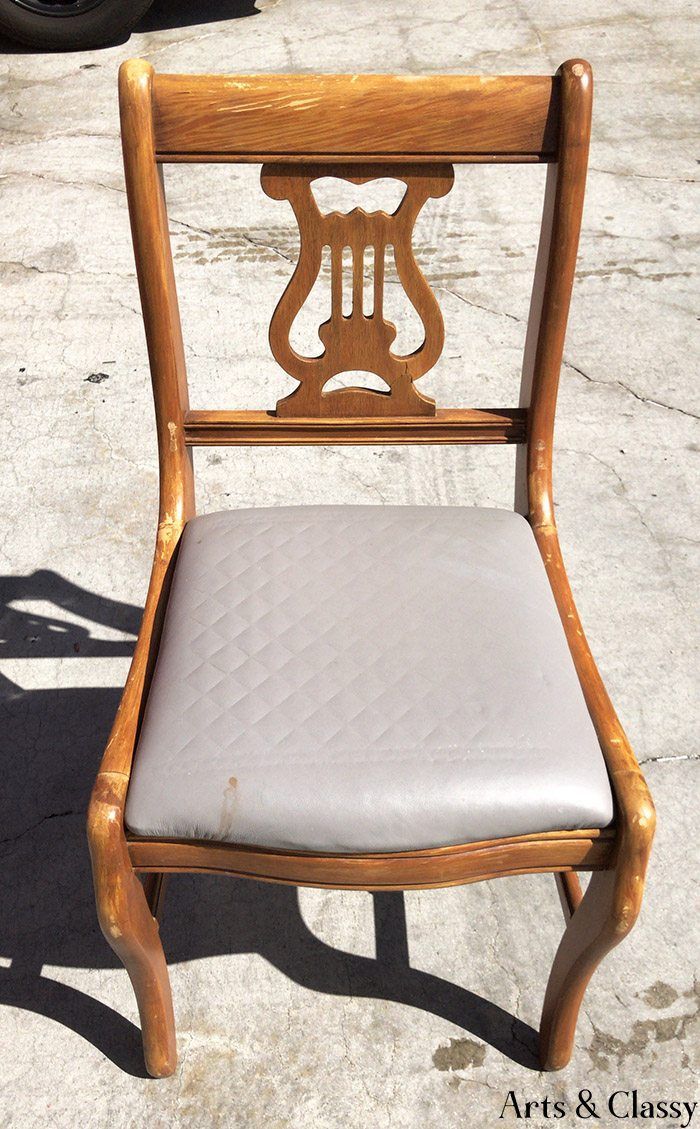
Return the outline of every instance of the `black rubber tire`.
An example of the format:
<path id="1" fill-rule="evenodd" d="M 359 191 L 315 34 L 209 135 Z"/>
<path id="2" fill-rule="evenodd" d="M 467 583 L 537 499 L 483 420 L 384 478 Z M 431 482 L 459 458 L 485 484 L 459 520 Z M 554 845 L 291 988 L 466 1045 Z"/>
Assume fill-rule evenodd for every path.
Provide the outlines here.
<path id="1" fill-rule="evenodd" d="M 42 14 L 21 6 L 13 0 L 0 0 L 0 31 L 10 38 L 32 47 L 44 50 L 80 50 L 103 46 L 114 42 L 131 29 L 152 4 L 153 0 L 101 0 L 94 6 L 85 11 L 61 15 Z"/>

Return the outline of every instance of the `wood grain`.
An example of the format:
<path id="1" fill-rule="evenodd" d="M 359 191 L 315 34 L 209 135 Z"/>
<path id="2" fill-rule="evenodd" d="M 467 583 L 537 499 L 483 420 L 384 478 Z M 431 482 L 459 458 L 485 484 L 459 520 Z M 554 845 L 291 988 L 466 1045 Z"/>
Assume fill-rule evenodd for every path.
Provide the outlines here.
<path id="1" fill-rule="evenodd" d="M 295 417 L 434 416 L 436 403 L 416 390 L 414 382 L 429 371 L 440 357 L 444 342 L 444 326 L 438 301 L 417 264 L 412 247 L 413 227 L 426 200 L 445 196 L 454 184 L 452 165 L 401 166 L 365 165 L 360 166 L 264 164 L 260 183 L 269 197 L 290 202 L 299 227 L 300 253 L 294 272 L 273 314 L 269 335 L 271 351 L 282 368 L 300 384 L 275 406 L 278 417 Z M 354 210 L 346 214 L 336 211 L 323 215 L 313 195 L 313 181 L 330 176 L 361 185 L 389 175 L 403 182 L 406 190 L 395 212 Z M 331 258 L 330 317 L 317 330 L 324 351 L 316 357 L 301 356 L 291 345 L 290 334 L 294 322 L 317 281 L 326 248 Z M 385 261 L 390 248 L 394 253 L 399 283 L 422 324 L 425 339 L 410 354 L 395 354 L 392 346 L 398 330 L 384 315 Z M 352 370 L 373 373 L 387 383 L 388 391 L 349 387 L 328 392 L 323 390 L 332 377 Z M 371 311 L 364 310 L 364 292 L 371 252 Z M 347 278 L 343 260 L 346 252 L 351 259 L 351 269 Z"/>
<path id="2" fill-rule="evenodd" d="M 301 160 L 438 159 L 450 162 L 468 161 L 474 157 L 549 160 L 556 156 L 558 121 L 558 79 L 546 76 L 476 77 L 472 76 L 288 75 L 223 76 L 157 75 L 154 84 L 154 124 L 157 158 L 162 161 L 197 157 L 223 160 Z"/>

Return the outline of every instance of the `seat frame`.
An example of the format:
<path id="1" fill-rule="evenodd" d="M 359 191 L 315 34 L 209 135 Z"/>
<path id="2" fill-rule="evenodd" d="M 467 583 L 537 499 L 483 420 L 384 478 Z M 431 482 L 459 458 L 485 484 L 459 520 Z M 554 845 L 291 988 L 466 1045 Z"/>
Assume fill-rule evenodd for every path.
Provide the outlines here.
<path id="1" fill-rule="evenodd" d="M 591 118 L 592 74 L 586 61 L 568 60 L 553 77 L 520 77 L 258 76 L 247 78 L 157 75 L 147 62 L 132 59 L 120 69 L 120 101 L 126 184 L 154 393 L 160 468 L 160 505 L 155 554 L 143 619 L 127 681 L 91 798 L 87 823 L 98 915 L 104 935 L 130 974 L 139 1007 L 146 1066 L 152 1076 L 169 1076 L 176 1067 L 175 1029 L 168 973 L 158 928 L 166 874 L 203 871 L 298 885 L 378 891 L 443 887 L 507 875 L 552 872 L 557 877 L 567 923 L 548 981 L 540 1027 L 540 1056 L 543 1069 L 558 1070 L 570 1060 L 579 1008 L 587 983 L 601 959 L 630 931 L 638 915 L 655 824 L 654 807 L 643 776 L 607 694 L 582 629 L 564 567 L 554 517 L 552 490 L 552 454 L 554 415 L 582 212 Z M 612 828 L 553 832 L 425 850 L 385 854 L 322 855 L 206 842 L 136 838 L 123 822 L 126 796 L 181 533 L 195 511 L 192 446 L 200 445 L 379 443 L 516 443 L 516 508 L 527 516 L 542 555 L 580 682 L 604 756 L 614 796 L 615 816 Z M 161 165 L 181 161 L 281 162 L 290 179 L 326 165 L 347 179 L 396 174 L 409 162 L 415 171 L 422 163 L 537 162 L 548 163 L 541 233 L 525 347 L 520 405 L 510 409 L 438 409 L 431 414 L 356 412 L 357 399 L 339 398 L 340 410 L 314 415 L 269 411 L 190 411 Z M 584 895 L 576 872 L 593 872 Z"/>

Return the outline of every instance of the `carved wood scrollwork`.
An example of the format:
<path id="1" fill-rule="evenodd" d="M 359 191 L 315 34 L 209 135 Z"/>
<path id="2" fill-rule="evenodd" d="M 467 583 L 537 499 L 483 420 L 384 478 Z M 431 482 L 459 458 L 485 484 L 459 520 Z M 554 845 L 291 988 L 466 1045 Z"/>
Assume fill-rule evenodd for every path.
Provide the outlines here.
<path id="1" fill-rule="evenodd" d="M 443 350 L 444 328 L 439 305 L 412 252 L 412 234 L 417 217 L 426 200 L 444 196 L 452 186 L 455 174 L 450 164 L 402 165 L 315 165 L 264 164 L 261 185 L 270 198 L 291 202 L 300 232 L 300 255 L 294 273 L 274 313 L 270 327 L 270 345 L 276 361 L 300 384 L 292 393 L 277 403 L 276 414 L 281 417 L 350 417 L 435 415 L 435 402 L 418 391 L 413 383 L 433 367 Z M 311 183 L 322 177 L 333 177 L 360 185 L 386 176 L 404 182 L 407 190 L 394 213 L 356 208 L 345 214 L 335 211 L 323 215 L 314 197 Z M 331 250 L 331 317 L 318 328 L 324 350 L 319 357 L 304 357 L 293 349 L 289 337 L 294 320 L 307 299 L 319 275 L 325 247 Z M 399 281 L 424 327 L 424 341 L 415 351 L 400 356 L 391 350 L 397 328 L 383 315 L 384 270 L 387 247 L 393 247 Z M 389 391 L 345 387 L 324 393 L 324 385 L 337 374 L 359 370 L 375 373 L 389 385 Z M 370 314 L 363 311 L 364 267 L 368 248 L 373 251 L 373 308 Z M 343 314 L 343 250 L 352 254 L 352 310 Z"/>

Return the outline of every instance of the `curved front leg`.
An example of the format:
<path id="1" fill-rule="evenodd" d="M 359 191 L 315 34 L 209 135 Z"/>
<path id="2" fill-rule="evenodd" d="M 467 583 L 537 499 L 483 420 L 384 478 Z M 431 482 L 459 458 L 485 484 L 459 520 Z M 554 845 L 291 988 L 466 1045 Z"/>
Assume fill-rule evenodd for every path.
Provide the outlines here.
<path id="1" fill-rule="evenodd" d="M 608 952 L 625 936 L 624 932 L 617 935 L 611 919 L 616 875 L 614 871 L 594 872 L 582 901 L 570 919 L 555 956 L 546 991 L 540 1027 L 540 1057 L 542 1070 L 559 1070 L 568 1064 L 572 1053 L 579 1010 L 585 990 L 595 969 Z"/>
<path id="2" fill-rule="evenodd" d="M 540 1026 L 540 1059 L 543 1070 L 558 1070 L 567 1065 L 571 1057 L 579 1011 L 585 990 L 594 972 L 604 957 L 627 936 L 635 923 L 640 909 L 646 868 L 654 829 L 653 807 L 641 811 L 633 827 L 621 836 L 617 869 L 593 872 L 582 900 L 571 917 L 557 951 L 546 990 Z"/>
<path id="3" fill-rule="evenodd" d="M 177 1063 L 175 1027 L 169 978 L 157 922 L 151 913 L 143 887 L 131 865 L 121 819 L 121 796 L 125 778 L 117 773 L 102 773 L 97 778 L 89 810 L 88 830 L 98 917 L 103 934 L 126 968 L 136 996 L 140 1018 L 146 1068 L 153 1077 L 164 1077 L 173 1073 Z"/>

